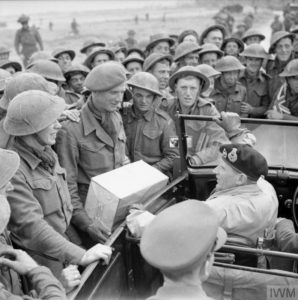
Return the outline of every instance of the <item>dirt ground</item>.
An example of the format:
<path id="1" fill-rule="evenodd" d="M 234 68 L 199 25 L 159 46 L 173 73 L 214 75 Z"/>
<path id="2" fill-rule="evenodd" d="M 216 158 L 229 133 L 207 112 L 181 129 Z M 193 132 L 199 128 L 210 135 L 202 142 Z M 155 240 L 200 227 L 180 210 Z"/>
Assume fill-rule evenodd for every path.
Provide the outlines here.
<path id="1" fill-rule="evenodd" d="M 135 9 L 125 10 L 121 9 L 102 12 L 96 11 L 81 12 L 75 16 L 79 24 L 79 35 L 73 36 L 70 29 L 70 24 L 74 15 L 70 13 L 63 12 L 51 13 L 44 15 L 38 21 L 42 24 L 37 24 L 45 45 L 45 50 L 51 51 L 59 47 L 67 47 L 75 50 L 77 54 L 75 61 L 80 63 L 84 57 L 78 52 L 84 41 L 91 37 L 95 36 L 111 45 L 126 38 L 128 29 L 133 29 L 137 32 L 135 37 L 139 42 L 143 43 L 148 40 L 151 34 L 163 32 L 178 34 L 185 29 L 194 29 L 200 34 L 204 28 L 214 23 L 212 18 L 220 8 L 214 7 L 200 7 L 191 5 L 187 6 L 169 7 L 163 8 L 161 4 L 161 8 Z M 270 24 L 273 19 L 274 11 L 267 9 L 259 8 L 255 16 L 254 26 L 263 32 L 266 36 L 266 40 L 263 45 L 268 48 L 270 36 Z M 13 48 L 14 35 L 17 28 L 16 21 L 11 18 L 8 23 L 7 28 L 0 28 L 1 39 L 1 43 L 13 49 L 11 55 L 11 59 L 18 59 Z M 233 14 L 237 24 L 243 17 L 244 13 L 240 14 Z M 48 24 L 50 19 L 54 24 L 53 31 L 49 31 Z M 149 13 L 150 21 L 145 21 L 145 14 Z M 136 24 L 134 19 L 137 14 L 139 19 L 138 24 Z M 38 20 L 36 16 L 32 20 L 31 25 Z M 252 7 L 245 7 L 245 11 L 252 10 Z M 165 13 L 165 23 L 162 19 Z"/>

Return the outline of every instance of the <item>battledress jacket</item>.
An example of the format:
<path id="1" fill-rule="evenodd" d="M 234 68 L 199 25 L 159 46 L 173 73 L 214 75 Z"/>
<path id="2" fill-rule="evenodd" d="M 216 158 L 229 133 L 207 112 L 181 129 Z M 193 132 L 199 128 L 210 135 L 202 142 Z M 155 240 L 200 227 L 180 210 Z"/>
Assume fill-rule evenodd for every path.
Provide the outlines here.
<path id="1" fill-rule="evenodd" d="M 11 232 L 11 238 L 13 242 L 21 247 L 25 247 L 50 256 L 60 261 L 54 261 L 38 255 L 32 255 L 37 262 L 50 268 L 54 275 L 59 277 L 63 267 L 63 263 L 78 264 L 86 251 L 68 240 L 67 232 L 72 216 L 72 206 L 66 182 L 66 172 L 59 164 L 57 160 L 52 174 L 40 166 L 41 160 L 38 158 L 16 140 L 12 149 L 18 153 L 21 159 L 20 166 L 14 177 L 10 180 L 15 189 L 9 192 L 7 197 L 11 208 L 11 216 L 8 228 Z"/>
<path id="2" fill-rule="evenodd" d="M 120 131 L 116 142 L 114 142 L 95 117 L 87 105 L 84 105 L 82 109 L 79 122 L 66 121 L 63 125 L 63 127 L 59 132 L 56 143 L 56 149 L 61 165 L 67 170 L 67 181 L 72 203 L 74 209 L 72 223 L 85 232 L 92 221 L 87 215 L 84 206 L 91 178 L 122 166 L 127 162 L 127 158 L 125 151 L 126 136 L 124 130 L 121 117 L 117 112 L 118 121 L 120 124 Z"/>

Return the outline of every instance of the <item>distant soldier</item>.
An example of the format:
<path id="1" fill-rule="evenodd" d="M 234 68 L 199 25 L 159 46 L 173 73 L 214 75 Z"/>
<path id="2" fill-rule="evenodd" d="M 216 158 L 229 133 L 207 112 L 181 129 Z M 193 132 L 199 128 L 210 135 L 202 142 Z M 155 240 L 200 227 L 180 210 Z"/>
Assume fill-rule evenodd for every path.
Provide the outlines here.
<path id="1" fill-rule="evenodd" d="M 128 29 L 127 36 L 128 36 L 125 40 L 126 44 L 128 48 L 129 49 L 135 47 L 137 44 L 137 40 L 134 38 L 136 33 L 134 30 L 130 29 L 129 31 Z"/>
<path id="2" fill-rule="evenodd" d="M 274 20 L 271 24 L 272 34 L 272 36 L 275 32 L 280 31 L 283 29 L 283 25 L 281 21 L 279 20 L 279 16 L 277 15 L 275 15 Z"/>
<path id="3" fill-rule="evenodd" d="M 39 50 L 37 46 L 38 44 L 41 51 L 42 50 L 44 49 L 42 39 L 39 33 L 35 27 L 29 27 L 28 23 L 29 21 L 29 16 L 23 15 L 21 15 L 18 20 L 19 24 L 20 22 L 22 26 L 22 28 L 18 29 L 15 36 L 15 49 L 18 55 L 20 55 L 23 61 L 24 66 L 26 67 L 28 63 L 28 61 L 31 55 L 35 52 Z M 21 50 L 20 48 L 21 45 Z"/>
<path id="4" fill-rule="evenodd" d="M 72 32 L 74 35 L 78 35 L 79 33 L 78 29 L 79 25 L 74 17 L 71 23 L 71 28 Z"/>
<path id="5" fill-rule="evenodd" d="M 52 31 L 53 29 L 53 22 L 51 20 L 49 23 L 49 30 Z"/>

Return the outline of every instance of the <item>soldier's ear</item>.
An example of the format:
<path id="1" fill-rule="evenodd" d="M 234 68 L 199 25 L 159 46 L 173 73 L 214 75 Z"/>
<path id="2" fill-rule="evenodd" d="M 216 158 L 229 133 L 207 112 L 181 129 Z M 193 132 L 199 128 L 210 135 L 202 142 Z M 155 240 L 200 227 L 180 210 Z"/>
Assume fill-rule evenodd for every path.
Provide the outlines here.
<path id="1" fill-rule="evenodd" d="M 236 183 L 238 186 L 243 185 L 247 183 L 247 176 L 243 173 L 241 173 L 237 175 Z"/>

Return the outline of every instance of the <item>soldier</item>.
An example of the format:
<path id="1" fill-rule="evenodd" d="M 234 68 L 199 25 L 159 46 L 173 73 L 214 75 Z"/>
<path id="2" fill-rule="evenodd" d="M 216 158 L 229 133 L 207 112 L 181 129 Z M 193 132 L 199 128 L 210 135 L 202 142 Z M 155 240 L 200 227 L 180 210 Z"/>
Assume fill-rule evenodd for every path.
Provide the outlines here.
<path id="1" fill-rule="evenodd" d="M 242 39 L 244 34 L 247 29 L 247 25 L 243 22 L 239 22 L 241 23 L 237 24 L 237 31 L 232 34 L 233 37 L 240 39 Z"/>
<path id="2" fill-rule="evenodd" d="M 65 91 L 65 100 L 67 104 L 76 104 L 76 107 L 80 109 L 83 106 L 84 102 L 84 98 L 82 94 L 81 94 L 83 90 L 84 86 L 84 82 L 86 77 L 90 71 L 88 68 L 83 65 L 77 64 L 69 67 L 64 73 L 65 79 L 66 77 L 67 88 Z"/>
<path id="3" fill-rule="evenodd" d="M 263 237 L 265 230 L 272 232 L 276 223 L 278 207 L 278 201 L 276 193 L 272 185 L 263 178 L 269 173 L 266 159 L 250 145 L 229 144 L 220 146 L 221 158 L 219 164 L 214 170 L 217 180 L 217 184 L 213 194 L 206 200 L 206 204 L 213 209 L 219 219 L 219 223 L 227 233 L 228 236 L 242 238 L 248 246 L 255 247 L 258 237 Z M 242 259 L 242 264 L 256 267 L 256 256 L 253 256 L 254 262 L 246 253 Z"/>
<path id="4" fill-rule="evenodd" d="M 268 61 L 266 68 L 266 72 L 271 78 L 269 82 L 269 95 L 272 100 L 276 92 L 282 85 L 282 81 L 279 75 L 284 69 L 287 64 L 294 58 L 293 47 L 294 34 L 284 31 L 279 31 L 274 33 L 271 40 L 271 44 L 269 50 L 269 54 L 275 54 L 275 59 Z"/>
<path id="5" fill-rule="evenodd" d="M 293 46 L 294 56 L 296 58 L 298 58 L 298 25 L 297 25 L 291 29 L 290 32 L 295 35 L 293 42 Z"/>
<path id="6" fill-rule="evenodd" d="M 95 38 L 92 38 L 92 39 L 85 41 L 82 48 L 80 50 L 81 53 L 86 55 L 87 57 L 95 47 L 106 47 L 106 44 L 103 42 L 102 42 Z"/>
<path id="7" fill-rule="evenodd" d="M 136 47 L 137 43 L 137 40 L 134 38 L 136 33 L 134 30 L 130 29 L 129 31 L 128 29 L 127 36 L 128 36 L 125 40 L 126 44 L 129 50 L 130 49 Z"/>
<path id="8" fill-rule="evenodd" d="M 74 51 L 70 49 L 62 48 L 57 48 L 59 49 L 55 49 L 52 54 L 54 58 L 55 58 L 58 60 L 58 64 L 63 72 L 64 72 L 71 66 L 72 62 L 75 57 L 75 51 Z"/>
<path id="9" fill-rule="evenodd" d="M 207 64 L 214 68 L 217 62 L 224 54 L 216 45 L 208 43 L 207 43 L 202 46 L 202 50 L 199 51 L 199 55 L 200 63 L 203 64 Z"/>
<path id="10" fill-rule="evenodd" d="M 271 36 L 273 36 L 274 33 L 280 31 L 284 30 L 283 29 L 283 25 L 281 21 L 279 19 L 279 15 L 275 15 L 274 17 L 274 21 L 272 22 L 270 26 L 272 30 Z"/>
<path id="11" fill-rule="evenodd" d="M 198 44 L 199 42 L 199 38 L 198 34 L 195 30 L 189 29 L 190 30 L 185 30 L 179 34 L 177 42 L 179 44 L 183 42 L 192 42 Z"/>
<path id="12" fill-rule="evenodd" d="M 200 38 L 200 44 L 202 45 L 208 43 L 214 44 L 215 45 L 220 49 L 222 45 L 224 39 L 226 35 L 226 31 L 224 27 L 221 25 L 214 25 L 210 26 L 203 31 Z"/>
<path id="13" fill-rule="evenodd" d="M 25 15 L 21 15 L 18 20 L 19 24 L 20 22 L 22 26 L 22 28 L 17 30 L 15 37 L 15 42 L 14 42 L 16 53 L 21 56 L 24 66 L 26 67 L 28 63 L 28 61 L 31 55 L 35 52 L 39 50 L 43 50 L 43 43 L 40 35 L 38 31 L 33 27 L 29 27 L 28 23 L 29 21 L 29 17 Z M 38 49 L 37 45 L 39 45 L 39 49 Z M 21 50 L 20 48 L 21 45 Z"/>
<path id="14" fill-rule="evenodd" d="M 58 63 L 58 60 L 52 56 L 49 52 L 43 51 L 38 51 L 34 53 L 33 53 L 28 62 L 27 69 L 31 68 L 34 63 L 39 60 L 49 60 L 53 62 Z"/>
<path id="15" fill-rule="evenodd" d="M 144 60 L 145 58 L 145 54 L 140 48 L 134 47 L 133 48 L 129 48 L 127 51 L 127 56 L 131 55 L 132 54 L 137 55 Z"/>
<path id="16" fill-rule="evenodd" d="M 222 247 L 226 240 L 226 234 L 224 230 L 219 227 L 216 215 L 206 204 L 196 200 L 187 200 L 167 208 L 157 215 L 153 221 L 147 226 L 141 238 L 140 247 L 141 254 L 148 263 L 162 272 L 164 280 L 163 286 L 158 289 L 156 295 L 147 299 L 150 300 L 187 299 L 190 300 L 213 300 L 207 296 L 202 287 L 202 284 L 209 276 L 214 259 L 214 252 Z"/>
<path id="17" fill-rule="evenodd" d="M 243 43 L 245 43 L 247 47 L 248 46 L 251 44 L 255 43 L 260 44 L 264 39 L 265 41 L 265 37 L 259 30 L 255 29 L 252 29 L 252 28 L 248 30 L 247 30 L 244 34 L 242 38 Z"/>
<path id="18" fill-rule="evenodd" d="M 3 115 L 0 122 L 0 148 L 4 148 L 4 149 L 8 148 L 12 145 L 14 138 L 6 134 L 3 127 L 4 120 L 3 119 L 5 116 L 9 105 L 12 99 L 16 96 L 22 92 L 30 90 L 39 90 L 55 95 L 58 89 L 55 84 L 47 81 L 40 75 L 32 73 L 23 72 L 15 75 L 10 80 L 6 82 L 5 89 L 3 96 L 0 100 L 0 107 L 3 112 Z"/>
<path id="19" fill-rule="evenodd" d="M 177 65 L 177 71 L 180 67 L 191 65 L 189 66 L 194 66 L 198 65 L 199 61 L 199 52 L 202 48 L 197 43 L 191 42 L 183 42 L 177 45 L 175 52 L 174 61 Z"/>
<path id="20" fill-rule="evenodd" d="M 248 113 L 244 113 L 241 108 L 243 103 L 247 102 L 247 94 L 246 89 L 243 85 L 238 82 L 240 75 L 240 71 L 244 70 L 245 68 L 238 59 L 233 56 L 226 56 L 217 61 L 215 68 L 217 71 L 221 72 L 221 76 L 216 79 L 214 89 L 210 96 L 213 100 L 218 111 L 221 112 L 223 111 L 228 112 L 234 112 L 238 114 L 243 117 L 247 117 Z"/>
<path id="21" fill-rule="evenodd" d="M 171 145 L 171 139 L 177 139 L 174 122 L 167 113 L 155 107 L 154 102 L 156 98 L 162 96 L 159 90 L 159 84 L 157 79 L 149 73 L 145 72 L 140 72 L 129 79 L 127 83 L 131 90 L 133 97 L 133 105 L 123 117 L 124 126 L 127 137 L 127 148 L 130 160 L 133 161 L 143 160 L 167 175 L 171 176 L 173 167 L 174 160 L 178 155 L 178 149 Z"/>
<path id="22" fill-rule="evenodd" d="M 124 60 L 126 56 L 127 52 L 127 48 L 123 46 L 117 46 L 112 49 L 112 50 L 114 53 L 115 57 L 115 61 L 121 62 L 121 64 Z"/>
<path id="23" fill-rule="evenodd" d="M 209 88 L 209 79 L 202 73 L 198 71 L 196 67 L 189 66 L 185 66 L 172 75 L 169 82 L 171 89 L 175 91 L 175 97 L 173 105 L 169 107 L 168 112 L 173 119 L 176 119 L 176 115 L 177 111 L 183 114 L 187 114 L 213 116 L 220 116 L 214 105 L 209 100 L 201 98 L 201 94 Z M 228 142 L 228 139 L 223 129 L 214 122 L 207 122 L 189 121 L 185 124 L 186 133 L 188 136 L 188 159 L 190 164 L 199 166 L 215 160 L 218 155 L 218 150 L 220 145 Z"/>
<path id="24" fill-rule="evenodd" d="M 283 72 L 278 75 L 285 79 L 286 83 L 282 85 L 275 95 L 272 102 L 270 109 L 267 114 L 267 117 L 271 119 L 284 120 L 293 120 L 298 121 L 298 59 L 294 59 L 288 63 Z"/>
<path id="25" fill-rule="evenodd" d="M 79 25 L 74 17 L 71 23 L 71 30 L 74 35 L 78 35 L 79 34 L 79 30 L 78 29 Z"/>
<path id="26" fill-rule="evenodd" d="M 116 58 L 115 57 L 114 53 L 110 50 L 106 48 L 100 47 L 96 47 L 92 49 L 92 50 L 89 54 L 85 60 L 83 64 L 91 70 L 96 66 L 111 60 L 113 60 Z"/>
<path id="27" fill-rule="evenodd" d="M 82 231 L 87 233 L 95 241 L 105 241 L 108 233 L 106 229 L 99 220 L 92 220 L 85 211 L 84 206 L 91 178 L 119 167 L 129 162 L 125 154 L 125 146 L 126 138 L 121 117 L 118 111 L 119 105 L 121 104 L 125 90 L 126 78 L 125 68 L 120 64 L 116 62 L 107 62 L 94 68 L 87 76 L 85 82 L 86 88 L 90 90 L 91 94 L 81 111 L 80 119 L 79 123 L 65 122 L 58 135 L 56 147 L 60 162 L 67 172 L 67 180 L 72 202 L 74 208 L 73 217 L 73 224 Z"/>
<path id="28" fill-rule="evenodd" d="M 268 54 L 262 46 L 258 44 L 252 44 L 246 48 L 241 55 L 245 60 L 245 65 L 246 67 L 244 73 L 240 76 L 239 81 L 246 87 L 247 95 L 247 103 L 242 103 L 241 108 L 241 112 L 248 113 L 250 117 L 264 117 L 270 103 L 269 92 L 269 76 L 263 71 L 261 71 L 263 61 L 267 59 Z"/>
<path id="29" fill-rule="evenodd" d="M 2 100 L 2 95 L 3 97 L 5 87 L 8 80 L 11 76 L 11 75 L 8 71 L 0 69 L 0 119 L 1 121 L 4 117 L 6 113 L 4 108 L 3 108 L 1 104 Z M 0 139 L 1 141 L 1 137 L 0 135 Z M 1 145 L 0 147 L 1 149 Z"/>
<path id="30" fill-rule="evenodd" d="M 34 257 L 37 262 L 50 268 L 54 274 L 59 279 L 64 262 L 85 266 L 99 259 L 104 259 L 107 263 L 111 253 L 110 247 L 99 244 L 87 251 L 80 247 L 81 242 L 77 234 L 71 225 L 73 208 L 65 179 L 66 175 L 65 170 L 60 167 L 55 153 L 51 148 L 55 143 L 57 133 L 61 126 L 57 120 L 65 108 L 65 101 L 61 98 L 42 91 L 32 90 L 20 93 L 10 103 L 4 123 L 4 129 L 7 134 L 15 136 L 12 149 L 20 155 L 20 167 L 11 181 L 14 189 L 10 191 L 7 196 L 11 209 L 11 216 L 8 229 L 12 232 L 11 237 L 14 243 L 22 249 L 32 249 L 35 253 Z"/>
<path id="31" fill-rule="evenodd" d="M 165 110 L 173 103 L 173 97 L 170 92 L 168 87 L 169 83 L 170 73 L 170 68 L 172 61 L 172 56 L 159 53 L 153 53 L 147 57 L 144 62 L 143 70 L 150 73 L 156 77 L 159 83 L 159 89 L 163 97 L 160 101 L 156 101 L 156 105 Z"/>
<path id="32" fill-rule="evenodd" d="M 234 56 L 239 59 L 239 54 L 244 50 L 244 46 L 243 42 L 239 39 L 234 37 L 229 37 L 231 38 L 226 38 L 223 42 L 221 50 L 224 51 L 225 55 L 230 55 Z"/>
<path id="33" fill-rule="evenodd" d="M 199 72 L 204 74 L 209 80 L 210 81 L 210 85 L 208 89 L 200 94 L 204 98 L 209 98 L 214 88 L 214 83 L 216 78 L 217 78 L 222 74 L 209 65 L 205 64 L 199 64 L 196 68 Z"/>
<path id="34" fill-rule="evenodd" d="M 22 67 L 20 63 L 15 61 L 1 61 L 0 64 L 0 68 L 5 70 L 9 72 L 12 75 L 18 72 L 22 71 Z"/>
<path id="35" fill-rule="evenodd" d="M 144 59 L 142 58 L 134 52 L 132 54 L 128 55 L 122 63 L 127 70 L 131 75 L 130 76 L 142 71 L 143 67 Z"/>
<path id="36" fill-rule="evenodd" d="M 158 53 L 166 55 L 170 54 L 170 48 L 174 45 L 175 41 L 167 35 L 165 34 L 156 34 L 151 36 L 150 41 L 147 45 L 146 48 L 147 53 L 150 54 L 154 53 Z"/>
<path id="37" fill-rule="evenodd" d="M 10 182 L 10 181 L 18 169 L 20 164 L 20 159 L 16 152 L 8 150 L 4 150 L 0 149 L 0 158 L 1 162 L 0 167 L 1 178 L 0 179 L 0 198 L 1 204 L 0 227 L 0 264 L 1 268 L 0 287 L 0 299 L 24 299 L 22 296 L 29 300 L 29 296 L 26 297 L 23 292 L 20 275 L 26 276 L 27 281 L 28 280 L 40 299 L 51 298 L 67 299 L 65 292 L 61 284 L 52 274 L 48 268 L 38 265 L 26 252 L 19 250 L 14 250 L 12 247 L 8 232 L 6 228 L 10 218 L 11 212 L 9 204 L 7 200 L 7 193 L 14 188 Z"/>

